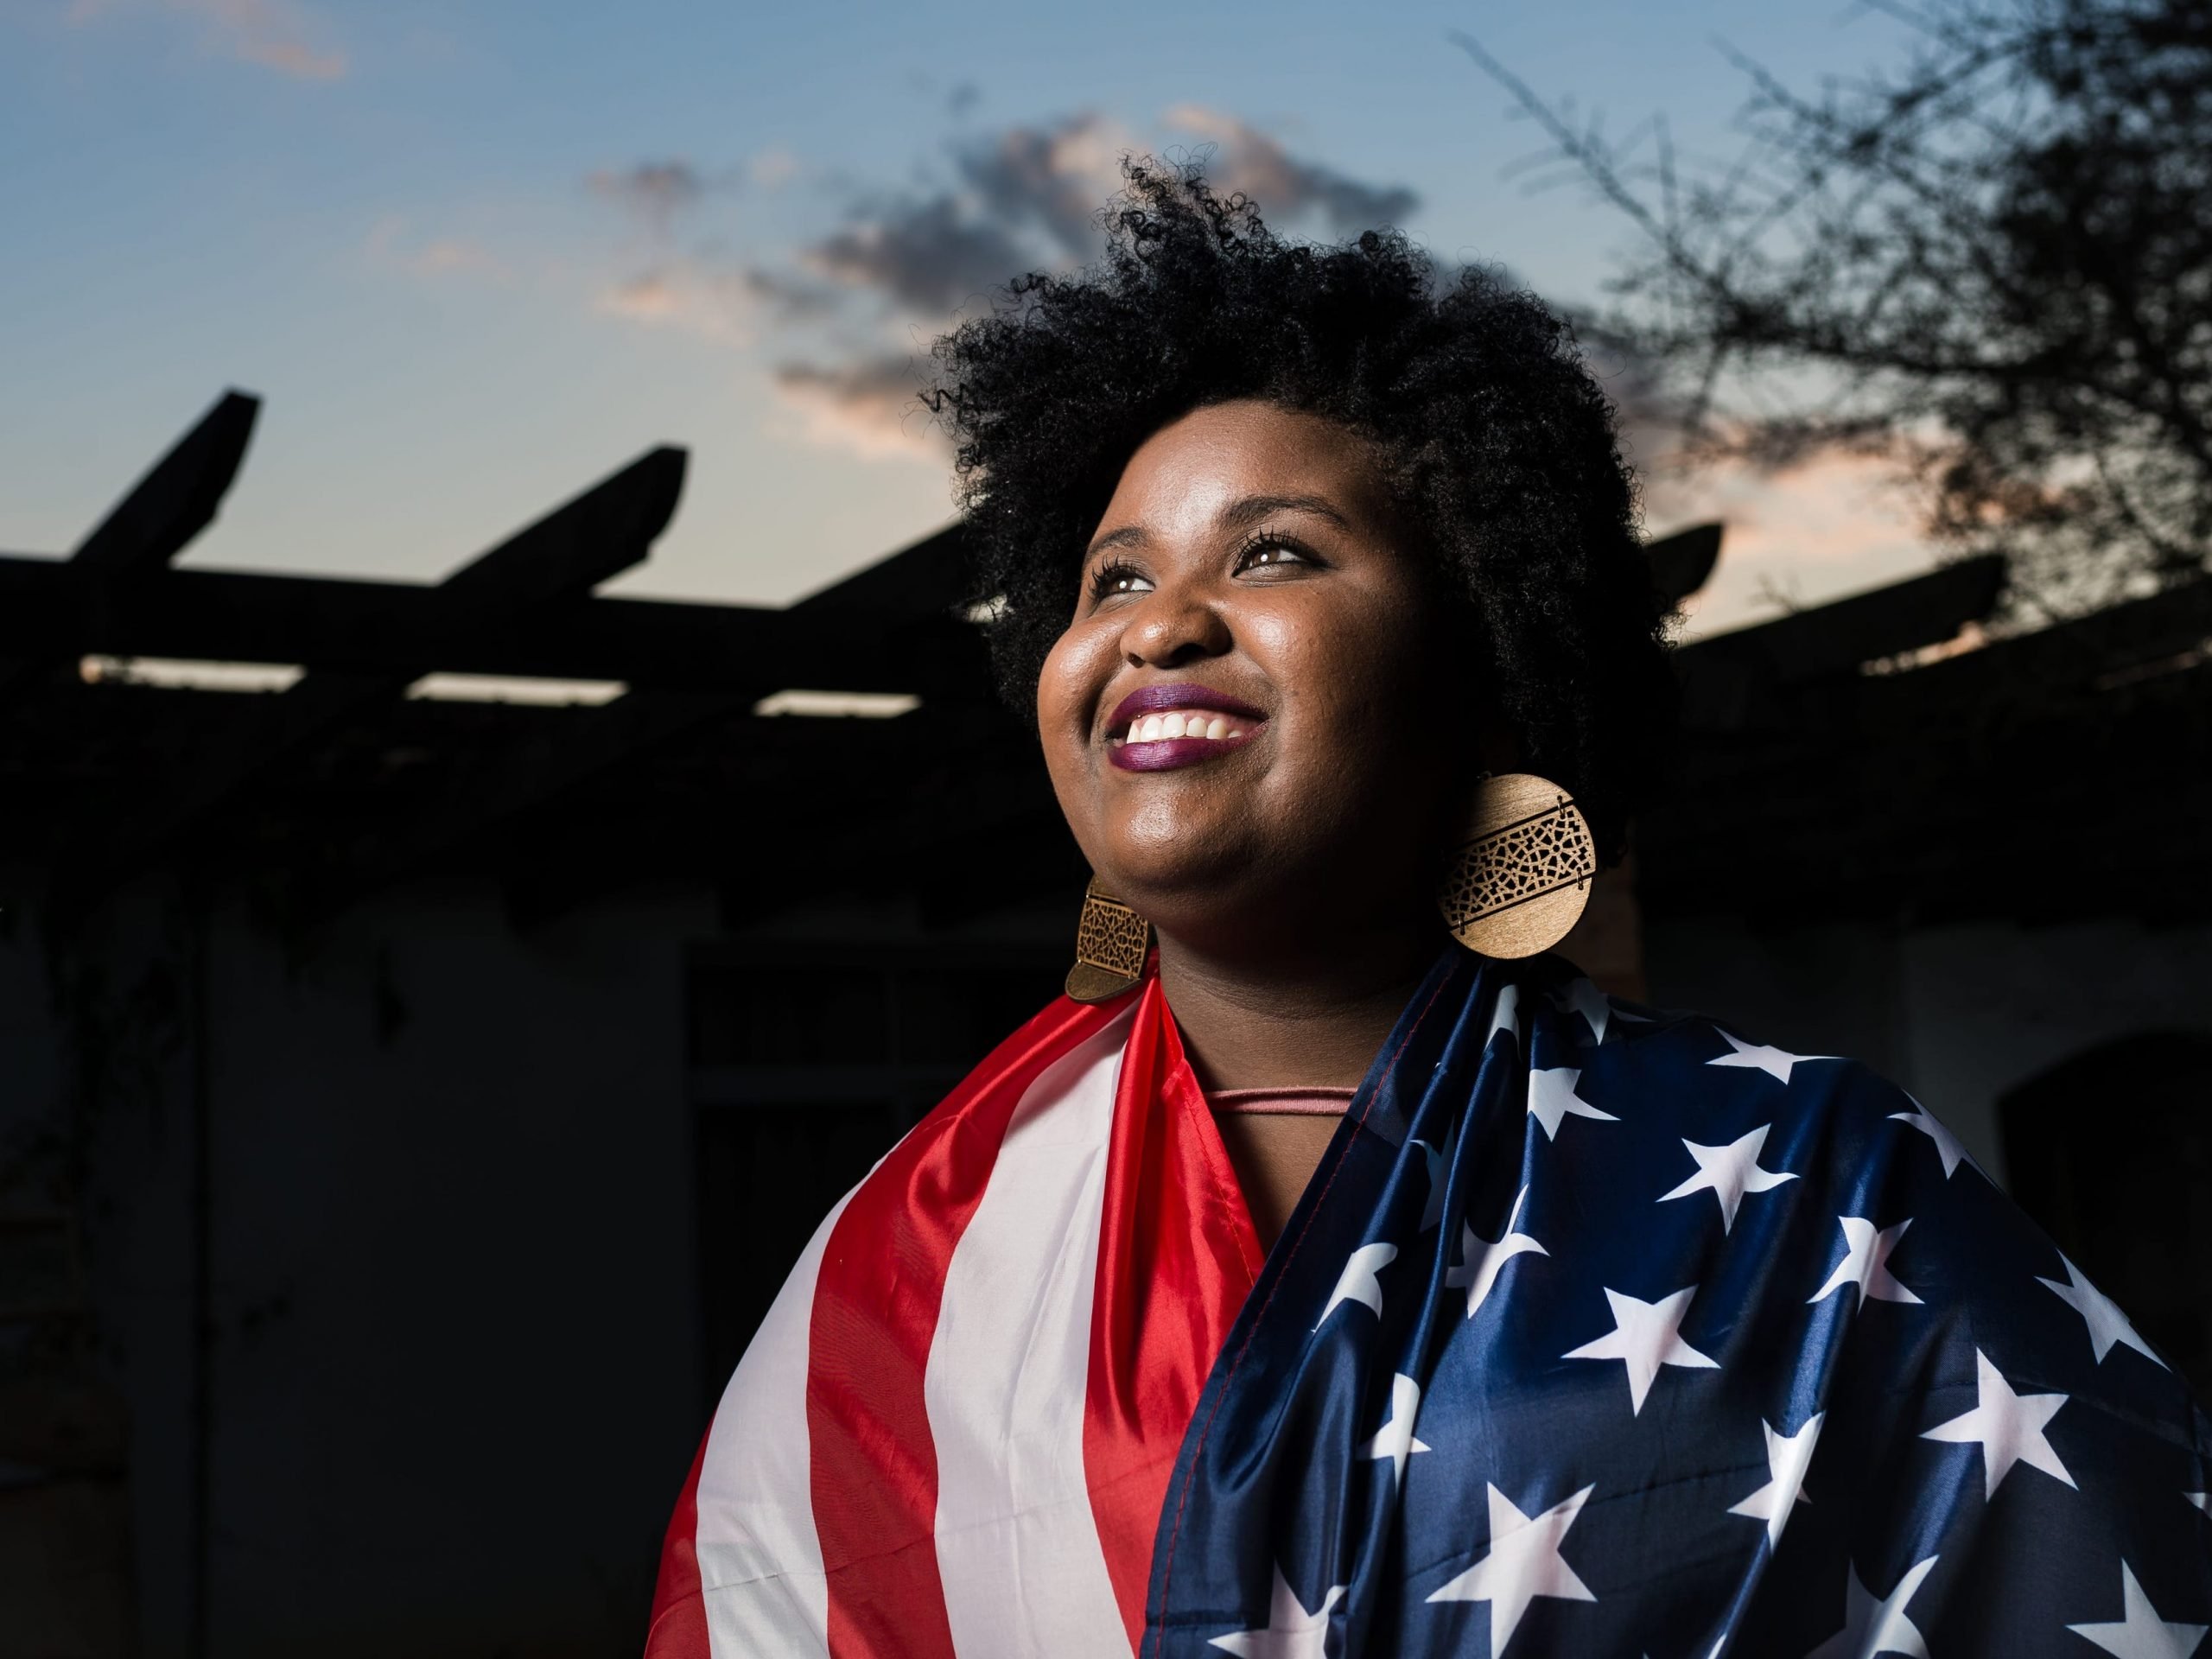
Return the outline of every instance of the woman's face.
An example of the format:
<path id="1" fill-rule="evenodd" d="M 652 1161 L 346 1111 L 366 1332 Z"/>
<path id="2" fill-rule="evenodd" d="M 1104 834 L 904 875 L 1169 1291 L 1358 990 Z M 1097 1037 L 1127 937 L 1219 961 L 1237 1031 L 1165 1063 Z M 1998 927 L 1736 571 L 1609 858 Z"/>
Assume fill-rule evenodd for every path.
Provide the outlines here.
<path id="1" fill-rule="evenodd" d="M 1444 663 L 1442 606 L 1389 498 L 1370 446 L 1328 420 L 1255 400 L 1196 410 L 1156 432 L 1128 461 L 1084 558 L 1075 614 L 1047 658 L 1039 687 L 1039 726 L 1048 768 L 1070 826 L 1100 879 L 1171 938 L 1196 945 L 1293 937 L 1320 943 L 1335 929 L 1396 925 L 1428 909 L 1436 850 L 1471 767 L 1472 737 Z"/>

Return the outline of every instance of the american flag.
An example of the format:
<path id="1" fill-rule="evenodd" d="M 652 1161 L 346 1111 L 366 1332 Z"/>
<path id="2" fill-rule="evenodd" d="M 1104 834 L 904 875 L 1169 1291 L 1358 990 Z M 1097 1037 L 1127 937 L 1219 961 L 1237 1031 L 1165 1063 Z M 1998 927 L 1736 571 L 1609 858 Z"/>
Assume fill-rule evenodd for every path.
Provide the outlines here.
<path id="1" fill-rule="evenodd" d="M 669 1528 L 649 1659 L 778 1656 L 1627 1656 L 1630 1659 L 2194 1654 L 2212 1623 L 2208 1425 L 2183 1382 L 1914 1099 L 1847 1059 L 1785 1053 L 1713 1023 L 1611 1000 L 1557 957 L 1502 964 L 1452 950 L 1440 962 L 1378 1058 L 1279 1242 L 1264 1257 L 1155 980 L 1115 1005 L 1053 1004 L 1001 1046 L 823 1222 L 731 1380 Z"/>

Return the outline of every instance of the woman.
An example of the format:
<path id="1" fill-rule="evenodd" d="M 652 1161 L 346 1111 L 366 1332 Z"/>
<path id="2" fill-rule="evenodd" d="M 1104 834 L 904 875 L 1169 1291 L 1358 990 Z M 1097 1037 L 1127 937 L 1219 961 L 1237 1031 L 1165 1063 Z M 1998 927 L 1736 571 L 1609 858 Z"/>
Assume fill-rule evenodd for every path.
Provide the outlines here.
<path id="1" fill-rule="evenodd" d="M 1011 304 L 944 341 L 934 406 L 954 430 L 1007 694 L 1033 709 L 1058 800 L 1096 874 L 1071 991 L 1007 1040 L 823 1222 L 731 1382 L 669 1532 L 652 1654 L 1932 1654 L 2190 1653 L 2212 1621 L 2203 1423 L 2182 1383 L 1910 1097 L 1846 1060 L 1784 1054 L 1699 1019 L 1624 1006 L 1532 945 L 1620 842 L 1664 728 L 1670 686 L 1609 407 L 1554 317 L 1478 270 L 1436 292 L 1422 257 L 1390 234 L 1325 250 L 1287 245 L 1192 173 L 1137 166 L 1099 269 L 1017 283 Z"/>

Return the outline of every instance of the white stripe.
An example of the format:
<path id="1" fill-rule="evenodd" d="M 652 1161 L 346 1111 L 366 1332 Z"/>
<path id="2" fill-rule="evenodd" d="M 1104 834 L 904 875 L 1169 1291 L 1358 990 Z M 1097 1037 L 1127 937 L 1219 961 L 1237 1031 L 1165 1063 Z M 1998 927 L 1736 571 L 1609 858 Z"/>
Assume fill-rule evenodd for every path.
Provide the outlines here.
<path id="1" fill-rule="evenodd" d="M 938 1463 L 937 1554 L 954 1648 L 963 1659 L 1046 1655 L 1059 1659 L 1100 1654 L 1128 1659 L 1129 1643 L 1097 1535 L 1084 1474 L 1083 1437 L 1098 1236 L 1116 1088 L 1132 1015 L 1126 1014 L 1039 1076 L 1013 1116 L 982 1198 L 952 1255 L 925 1377 L 925 1396 Z"/>
<path id="2" fill-rule="evenodd" d="M 731 1377 L 710 1430 L 698 1484 L 696 1545 L 713 1659 L 753 1659 L 757 1656 L 827 1656 L 828 1590 L 812 1510 L 806 1395 L 810 1324 L 818 1271 L 830 1231 L 850 1198 L 849 1192 L 823 1220 L 796 1264 Z"/>

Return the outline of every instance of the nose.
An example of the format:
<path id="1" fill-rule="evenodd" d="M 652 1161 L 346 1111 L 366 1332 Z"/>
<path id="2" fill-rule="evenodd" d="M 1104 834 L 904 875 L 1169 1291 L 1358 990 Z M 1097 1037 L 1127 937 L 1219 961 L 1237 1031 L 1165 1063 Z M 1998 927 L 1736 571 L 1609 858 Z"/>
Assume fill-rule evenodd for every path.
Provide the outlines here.
<path id="1" fill-rule="evenodd" d="M 1205 597 L 1187 586 L 1179 584 L 1154 590 L 1128 617 L 1120 644 L 1129 666 L 1171 669 L 1225 653 L 1231 646 L 1230 632 L 1224 620 Z"/>

